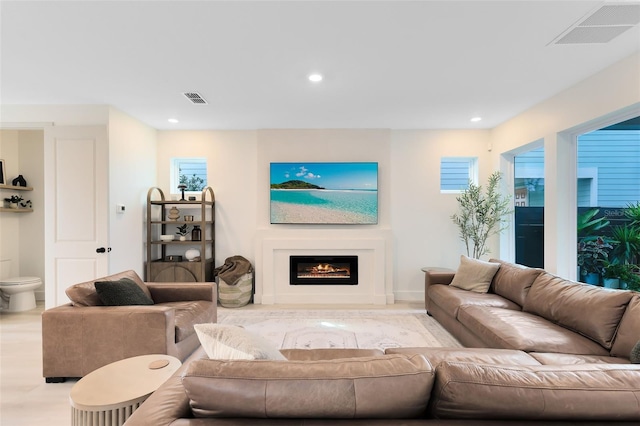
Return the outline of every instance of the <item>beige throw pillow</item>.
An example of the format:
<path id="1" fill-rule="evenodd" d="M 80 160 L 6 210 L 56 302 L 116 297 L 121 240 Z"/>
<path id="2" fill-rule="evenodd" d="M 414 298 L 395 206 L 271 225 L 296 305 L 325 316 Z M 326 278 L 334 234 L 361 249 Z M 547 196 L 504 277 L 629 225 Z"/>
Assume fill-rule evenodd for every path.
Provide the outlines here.
<path id="1" fill-rule="evenodd" d="M 459 288 L 480 293 L 486 293 L 490 286 L 492 279 L 500 267 L 500 263 L 494 263 L 470 258 L 462 254 L 459 268 L 458 268 L 450 285 Z"/>
<path id="2" fill-rule="evenodd" d="M 237 326 L 207 323 L 205 324 L 196 324 L 194 328 L 202 346 L 210 359 L 236 359 L 253 360 L 258 359 L 281 360 L 287 360 L 272 342 L 256 334 Z"/>

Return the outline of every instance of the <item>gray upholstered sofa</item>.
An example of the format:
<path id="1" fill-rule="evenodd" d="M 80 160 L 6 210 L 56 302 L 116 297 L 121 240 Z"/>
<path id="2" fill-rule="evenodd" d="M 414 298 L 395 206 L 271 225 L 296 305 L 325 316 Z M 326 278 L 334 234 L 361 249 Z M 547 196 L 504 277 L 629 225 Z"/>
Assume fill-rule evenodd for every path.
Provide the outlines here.
<path id="1" fill-rule="evenodd" d="M 160 353 L 174 356 L 181 360 L 186 359 L 200 344 L 193 327 L 196 323 L 217 322 L 217 298 L 215 283 L 144 283 L 135 271 L 131 270 L 68 287 L 66 292 L 72 303 L 46 310 L 42 313 L 43 375 L 48 382 L 58 382 L 67 377 L 81 377 L 102 366 L 126 358 L 141 355 Z M 154 305 L 104 306 L 96 292 L 95 281 L 116 281 L 124 278 L 135 282 L 153 301 Z"/>

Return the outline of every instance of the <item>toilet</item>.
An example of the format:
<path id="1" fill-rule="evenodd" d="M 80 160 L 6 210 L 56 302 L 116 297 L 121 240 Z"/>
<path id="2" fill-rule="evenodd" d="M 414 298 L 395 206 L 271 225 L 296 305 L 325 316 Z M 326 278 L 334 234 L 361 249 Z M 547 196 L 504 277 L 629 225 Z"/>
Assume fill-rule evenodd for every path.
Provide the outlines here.
<path id="1" fill-rule="evenodd" d="M 0 305 L 2 309 L 9 312 L 20 312 L 30 310 L 36 308 L 36 302 L 34 290 L 42 285 L 41 279 L 37 277 L 14 277 L 12 278 L 0 279 Z"/>

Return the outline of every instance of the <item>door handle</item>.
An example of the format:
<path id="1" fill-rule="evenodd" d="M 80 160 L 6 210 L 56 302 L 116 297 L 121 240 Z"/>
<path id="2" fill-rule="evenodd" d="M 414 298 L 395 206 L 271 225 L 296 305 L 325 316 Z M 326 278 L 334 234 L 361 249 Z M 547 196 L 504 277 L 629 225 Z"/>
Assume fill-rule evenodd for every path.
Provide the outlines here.
<path id="1" fill-rule="evenodd" d="M 100 253 L 111 252 L 112 250 L 112 248 L 111 247 L 107 248 L 103 247 L 100 247 L 96 249 L 96 253 Z"/>

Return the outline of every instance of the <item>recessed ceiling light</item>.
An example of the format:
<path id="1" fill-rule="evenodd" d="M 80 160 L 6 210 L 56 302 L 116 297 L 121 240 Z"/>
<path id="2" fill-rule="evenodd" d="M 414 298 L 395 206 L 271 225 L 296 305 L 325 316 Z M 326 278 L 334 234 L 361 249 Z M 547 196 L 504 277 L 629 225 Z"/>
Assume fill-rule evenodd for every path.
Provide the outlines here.
<path id="1" fill-rule="evenodd" d="M 322 81 L 323 77 L 321 74 L 315 73 L 310 75 L 309 75 L 308 79 L 312 82 L 318 82 Z"/>
<path id="2" fill-rule="evenodd" d="M 474 122 L 478 122 L 482 120 L 482 118 L 477 116 L 477 117 L 470 118 L 472 119 L 469 121 Z"/>
<path id="3" fill-rule="evenodd" d="M 174 118 L 170 118 L 169 117 L 168 122 L 173 123 L 174 123 L 174 124 L 179 122 L 179 120 Z"/>

